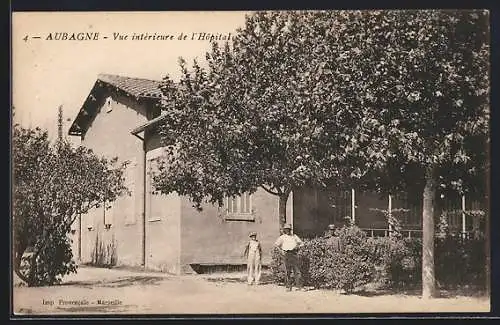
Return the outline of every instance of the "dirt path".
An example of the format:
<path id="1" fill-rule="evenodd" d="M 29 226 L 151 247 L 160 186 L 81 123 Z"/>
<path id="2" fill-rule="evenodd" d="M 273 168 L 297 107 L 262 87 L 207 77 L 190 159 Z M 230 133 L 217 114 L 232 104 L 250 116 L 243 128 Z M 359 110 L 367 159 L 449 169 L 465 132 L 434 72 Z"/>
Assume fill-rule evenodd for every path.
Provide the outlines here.
<path id="1" fill-rule="evenodd" d="M 151 273 L 92 268 L 80 268 L 78 274 L 67 277 L 62 285 L 36 288 L 14 287 L 14 313 L 19 314 L 97 314 L 113 313 L 122 314 L 216 314 L 334 313 L 413 312 L 488 312 L 490 307 L 489 299 L 459 296 L 451 298 L 440 298 L 425 301 L 414 295 L 376 295 L 372 296 L 344 295 L 334 291 L 318 290 L 286 292 L 283 287 L 268 283 L 257 286 L 247 286 L 244 282 L 244 274 L 232 274 L 192 275 L 176 276 L 159 273 Z"/>

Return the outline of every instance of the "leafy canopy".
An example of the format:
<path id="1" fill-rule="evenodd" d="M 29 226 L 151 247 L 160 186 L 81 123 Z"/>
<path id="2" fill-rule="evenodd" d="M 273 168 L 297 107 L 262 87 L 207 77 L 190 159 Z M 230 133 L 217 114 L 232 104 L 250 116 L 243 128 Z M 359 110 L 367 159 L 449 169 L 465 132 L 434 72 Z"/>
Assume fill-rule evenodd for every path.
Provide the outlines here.
<path id="1" fill-rule="evenodd" d="M 478 181 L 485 166 L 488 126 L 488 16 L 486 11 L 399 11 L 260 12 L 247 16 L 245 25 L 231 43 L 221 47 L 216 42 L 206 56 L 208 68 L 203 68 L 195 61 L 191 70 L 181 58 L 182 76 L 178 84 L 166 77 L 162 89 L 165 96 L 162 104 L 164 116 L 162 135 L 168 150 L 157 181 L 158 188 L 165 192 L 177 191 L 199 203 L 206 197 L 212 202 L 220 202 L 224 195 L 233 195 L 262 186 L 277 195 L 287 195 L 292 188 L 306 184 L 346 186 L 394 190 L 422 187 L 426 166 L 435 166 L 444 183 L 461 189 L 472 188 Z"/>

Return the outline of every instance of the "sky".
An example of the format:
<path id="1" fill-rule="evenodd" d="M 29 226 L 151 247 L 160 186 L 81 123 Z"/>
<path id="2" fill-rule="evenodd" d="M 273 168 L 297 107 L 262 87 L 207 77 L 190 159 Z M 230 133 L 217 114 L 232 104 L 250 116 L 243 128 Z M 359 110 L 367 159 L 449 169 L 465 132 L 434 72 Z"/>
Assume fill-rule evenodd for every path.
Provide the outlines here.
<path id="1" fill-rule="evenodd" d="M 203 63 L 206 51 L 210 49 L 210 42 L 206 40 L 192 39 L 192 33 L 209 33 L 218 36 L 234 35 L 237 28 L 244 26 L 246 12 L 219 12 L 40 12 L 14 12 L 12 19 L 12 103 L 15 108 L 14 122 L 22 125 L 47 129 L 52 137 L 57 134 L 57 121 L 58 107 L 62 104 L 65 123 L 65 129 L 69 128 L 100 73 L 123 75 L 124 76 L 160 80 L 167 75 L 177 81 L 180 74 L 178 58 L 183 56 L 190 64 L 195 57 Z M 97 33 L 98 40 L 49 40 L 56 37 L 55 33 Z M 132 40 L 133 33 L 138 34 L 146 33 L 150 35 L 171 35 L 175 39 L 161 40 Z M 128 35 L 126 40 L 113 39 L 117 34 Z M 188 36 L 185 40 L 177 39 L 181 33 Z"/>

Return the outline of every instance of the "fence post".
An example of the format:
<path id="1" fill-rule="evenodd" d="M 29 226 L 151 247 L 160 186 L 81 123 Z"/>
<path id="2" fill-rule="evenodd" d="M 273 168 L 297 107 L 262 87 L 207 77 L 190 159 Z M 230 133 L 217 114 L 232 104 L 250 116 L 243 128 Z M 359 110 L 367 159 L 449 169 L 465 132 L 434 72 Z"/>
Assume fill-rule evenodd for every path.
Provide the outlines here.
<path id="1" fill-rule="evenodd" d="M 355 190 L 353 189 L 351 189 L 351 203 L 352 219 L 352 223 L 355 224 L 355 208 L 356 210 L 355 201 Z"/>
<path id="2" fill-rule="evenodd" d="M 462 195 L 462 237 L 465 238 L 466 236 L 466 200 L 465 195 Z"/>
<path id="3" fill-rule="evenodd" d="M 392 197 L 390 193 L 388 196 L 388 220 L 389 236 L 390 236 L 394 235 L 392 233 L 393 229 L 392 222 Z"/>

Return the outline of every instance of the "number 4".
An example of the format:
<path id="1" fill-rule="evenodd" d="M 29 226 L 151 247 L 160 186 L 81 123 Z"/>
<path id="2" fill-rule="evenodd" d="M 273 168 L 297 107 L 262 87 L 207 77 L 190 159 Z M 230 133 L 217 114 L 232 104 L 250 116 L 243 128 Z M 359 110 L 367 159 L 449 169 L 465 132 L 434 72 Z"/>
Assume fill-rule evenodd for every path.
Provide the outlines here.
<path id="1" fill-rule="evenodd" d="M 22 39 L 26 42 L 28 40 L 28 36 L 27 35 Z"/>

